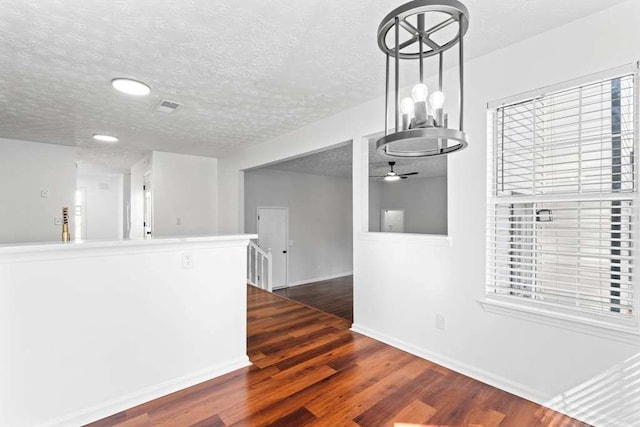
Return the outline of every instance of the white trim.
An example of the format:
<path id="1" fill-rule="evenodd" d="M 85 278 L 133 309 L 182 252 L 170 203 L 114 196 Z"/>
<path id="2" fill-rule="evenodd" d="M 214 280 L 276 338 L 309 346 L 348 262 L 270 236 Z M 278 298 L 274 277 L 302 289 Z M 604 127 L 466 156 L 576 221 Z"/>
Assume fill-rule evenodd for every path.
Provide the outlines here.
<path id="1" fill-rule="evenodd" d="M 177 237 L 108 241 L 93 241 L 62 243 L 40 243 L 0 246 L 0 265 L 11 263 L 85 258 L 107 256 L 141 254 L 217 248 L 226 247 L 246 247 L 250 239 L 258 237 L 253 234 L 237 234 L 233 235 Z"/>
<path id="2" fill-rule="evenodd" d="M 561 396 L 549 396 L 515 381 L 475 367 L 444 355 L 433 352 L 368 328 L 353 323 L 351 330 L 374 339 L 424 359 L 435 363 L 484 383 L 551 409 L 592 425 L 594 420 L 602 422 L 602 415 L 591 411 L 585 411 L 585 408 L 569 407 L 564 402 Z"/>
<path id="3" fill-rule="evenodd" d="M 432 235 L 428 234 L 406 233 L 374 232 L 362 232 L 358 234 L 358 240 L 363 241 L 392 242 L 415 242 L 424 243 L 430 246 L 441 246 L 443 247 L 452 246 L 453 242 L 451 237 L 446 235 Z"/>
<path id="4" fill-rule="evenodd" d="M 272 289 L 280 289 L 288 287 L 289 273 L 289 208 L 282 206 L 256 206 L 256 232 L 259 245 L 259 213 L 260 209 L 276 209 L 285 210 L 286 228 L 285 243 L 286 247 L 285 260 L 285 270 L 284 285 L 274 288 L 272 282 L 270 285 Z M 273 267 L 273 261 L 272 264 Z"/>
<path id="5" fill-rule="evenodd" d="M 526 92 L 519 94 L 488 102 L 487 109 L 494 110 L 500 107 L 524 101 L 545 95 L 551 92 L 566 90 L 600 80 L 605 80 L 628 74 L 633 74 L 638 72 L 638 62 L 626 64 L 606 70 L 575 78 L 571 80 L 553 84 Z"/>
<path id="6" fill-rule="evenodd" d="M 288 284 L 288 287 L 293 287 L 302 285 L 311 284 L 317 282 L 335 279 L 348 276 L 353 275 L 353 271 L 349 272 L 346 272 L 330 275 L 312 278 L 302 280 L 294 282 Z M 281 289 L 283 288 L 278 288 Z"/>
<path id="7" fill-rule="evenodd" d="M 496 314 L 508 316 L 535 322 L 611 340 L 618 341 L 630 344 L 640 344 L 640 329 L 637 327 L 621 325 L 598 320 L 546 309 L 543 307 L 525 305 L 521 302 L 513 302 L 505 301 L 488 296 L 479 300 L 485 311 Z"/>
<path id="8" fill-rule="evenodd" d="M 354 323 L 351 328 L 352 331 L 359 333 L 419 357 L 425 359 L 472 378 L 500 389 L 536 402 L 543 402 L 549 400 L 551 396 L 545 396 L 539 392 L 533 389 L 508 379 L 451 358 L 394 338 L 385 334 L 359 325 Z"/>
<path id="9" fill-rule="evenodd" d="M 247 356 L 243 356 L 225 363 L 221 363 L 190 374 L 167 381 L 109 401 L 74 412 L 38 425 L 40 427 L 51 427 L 77 425 L 84 425 L 115 414 L 136 406 L 209 380 L 228 373 L 252 365 Z"/>

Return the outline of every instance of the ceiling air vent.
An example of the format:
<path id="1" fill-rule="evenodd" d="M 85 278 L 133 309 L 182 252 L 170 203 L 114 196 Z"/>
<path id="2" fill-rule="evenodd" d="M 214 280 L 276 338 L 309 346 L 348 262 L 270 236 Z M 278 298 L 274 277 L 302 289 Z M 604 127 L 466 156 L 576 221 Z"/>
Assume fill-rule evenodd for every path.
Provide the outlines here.
<path id="1" fill-rule="evenodd" d="M 156 109 L 156 111 L 162 112 L 165 113 L 171 113 L 175 111 L 179 106 L 180 105 L 179 103 L 167 100 L 162 100 Z"/>

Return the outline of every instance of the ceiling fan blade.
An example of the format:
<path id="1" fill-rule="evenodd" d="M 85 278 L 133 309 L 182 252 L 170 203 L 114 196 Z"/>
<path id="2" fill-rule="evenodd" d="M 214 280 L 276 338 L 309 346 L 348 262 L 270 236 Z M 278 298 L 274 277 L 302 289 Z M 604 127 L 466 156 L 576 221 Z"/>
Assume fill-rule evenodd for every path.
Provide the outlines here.
<path id="1" fill-rule="evenodd" d="M 415 175 L 419 174 L 419 172 L 413 172 L 409 173 L 399 174 L 399 176 L 404 177 L 408 176 Z"/>
<path id="2" fill-rule="evenodd" d="M 386 175 L 384 176 L 369 176 L 369 178 L 382 178 L 386 177 Z"/>
<path id="3" fill-rule="evenodd" d="M 400 176 L 401 179 L 408 179 L 408 177 L 406 176 Z"/>

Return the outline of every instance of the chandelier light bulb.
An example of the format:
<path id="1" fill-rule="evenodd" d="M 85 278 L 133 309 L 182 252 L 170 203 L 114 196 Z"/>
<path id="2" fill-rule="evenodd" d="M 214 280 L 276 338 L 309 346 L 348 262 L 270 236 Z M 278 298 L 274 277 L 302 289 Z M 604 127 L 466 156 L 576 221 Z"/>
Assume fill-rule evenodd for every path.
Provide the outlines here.
<path id="1" fill-rule="evenodd" d="M 427 86 L 421 83 L 419 83 L 414 86 L 411 92 L 412 97 L 415 102 L 426 102 L 428 95 L 428 90 Z"/>
<path id="2" fill-rule="evenodd" d="M 432 108 L 435 109 L 442 109 L 445 101 L 445 97 L 444 93 L 440 91 L 435 91 L 437 92 L 433 92 L 429 98 L 429 102 Z"/>
<path id="3" fill-rule="evenodd" d="M 413 114 L 414 110 L 414 101 L 411 97 L 406 97 L 405 99 L 404 97 L 400 103 L 400 107 L 402 114 L 406 114 L 409 115 Z"/>

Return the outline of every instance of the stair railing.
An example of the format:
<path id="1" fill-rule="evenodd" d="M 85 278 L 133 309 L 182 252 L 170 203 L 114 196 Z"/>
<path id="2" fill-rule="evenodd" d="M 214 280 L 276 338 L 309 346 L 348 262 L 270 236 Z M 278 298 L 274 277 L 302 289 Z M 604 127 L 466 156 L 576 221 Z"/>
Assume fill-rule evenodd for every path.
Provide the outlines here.
<path id="1" fill-rule="evenodd" d="M 250 240 L 248 247 L 247 282 L 251 285 L 272 292 L 272 254 L 270 248 L 266 251 L 261 248 L 254 240 Z"/>

